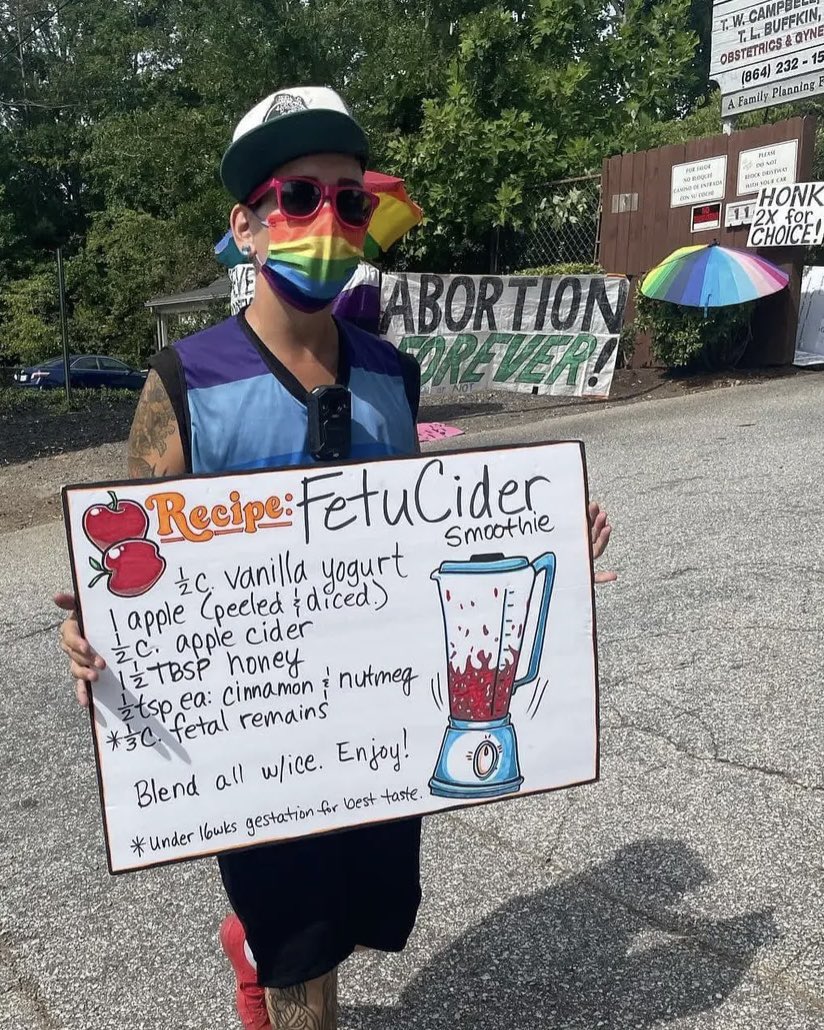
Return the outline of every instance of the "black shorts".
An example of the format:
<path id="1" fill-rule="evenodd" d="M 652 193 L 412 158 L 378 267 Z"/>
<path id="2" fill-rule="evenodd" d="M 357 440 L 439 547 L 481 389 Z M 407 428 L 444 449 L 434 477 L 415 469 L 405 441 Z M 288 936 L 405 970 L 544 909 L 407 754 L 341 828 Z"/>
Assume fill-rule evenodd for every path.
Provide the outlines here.
<path id="1" fill-rule="evenodd" d="M 323 975 L 348 957 L 357 946 L 394 952 L 402 950 L 413 928 L 420 900 L 420 847 L 421 819 L 415 818 L 219 855 L 220 871 L 231 905 L 245 928 L 247 939 L 257 964 L 259 984 L 268 987 L 286 987 Z"/>

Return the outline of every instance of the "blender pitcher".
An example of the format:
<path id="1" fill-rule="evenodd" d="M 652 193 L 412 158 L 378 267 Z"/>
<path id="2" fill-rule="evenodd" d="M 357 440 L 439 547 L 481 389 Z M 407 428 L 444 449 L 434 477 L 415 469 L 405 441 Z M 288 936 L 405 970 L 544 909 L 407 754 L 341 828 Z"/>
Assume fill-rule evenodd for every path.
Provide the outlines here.
<path id="1" fill-rule="evenodd" d="M 434 795 L 452 797 L 488 797 L 517 791 L 523 781 L 518 764 L 517 741 L 509 713 L 511 696 L 519 687 L 536 679 L 540 663 L 555 572 L 555 555 L 547 552 L 531 562 L 523 557 L 507 558 L 502 555 L 478 555 L 465 562 L 444 562 L 430 575 L 439 585 L 447 652 L 447 675 L 450 717 L 430 789 Z M 518 680 L 517 675 L 526 624 L 536 580 L 541 572 L 545 573 L 535 634 L 526 674 Z"/>

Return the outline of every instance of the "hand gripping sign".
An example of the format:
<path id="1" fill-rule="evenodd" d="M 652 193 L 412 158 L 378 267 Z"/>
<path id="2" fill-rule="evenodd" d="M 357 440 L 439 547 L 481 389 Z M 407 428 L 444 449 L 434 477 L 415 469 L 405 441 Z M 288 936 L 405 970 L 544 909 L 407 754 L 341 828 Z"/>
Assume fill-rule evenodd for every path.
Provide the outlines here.
<path id="1" fill-rule="evenodd" d="M 597 777 L 597 691 L 591 561 L 583 448 L 576 442 L 225 475 L 67 487 L 64 502 L 73 571 L 84 633 L 108 665 L 92 689 L 92 723 L 109 863 L 114 872 L 589 782 Z"/>

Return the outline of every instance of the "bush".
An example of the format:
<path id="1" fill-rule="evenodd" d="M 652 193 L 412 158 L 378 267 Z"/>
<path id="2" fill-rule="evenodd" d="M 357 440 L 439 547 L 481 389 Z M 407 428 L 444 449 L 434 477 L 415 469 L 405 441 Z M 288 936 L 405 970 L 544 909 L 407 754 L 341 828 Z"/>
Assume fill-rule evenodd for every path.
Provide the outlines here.
<path id="1" fill-rule="evenodd" d="M 617 361 L 616 367 L 623 368 L 627 367 L 634 353 L 637 340 L 637 328 L 635 323 L 624 323 L 619 339 Z"/>
<path id="2" fill-rule="evenodd" d="M 15 386 L 0 386 L 0 418 L 14 415 L 27 416 L 35 418 L 64 414 L 70 411 L 82 411 L 95 414 L 130 404 L 136 406 L 138 395 L 137 391 L 102 388 L 96 389 L 73 389 L 71 393 L 71 407 L 67 405 L 63 388 L 41 389 L 28 389 Z"/>
<path id="3" fill-rule="evenodd" d="M 581 263 L 560 263 L 558 264 L 541 266 L 515 271 L 515 275 L 544 277 L 578 275 L 599 275 L 604 274 L 604 270 L 597 264 Z"/>
<path id="4" fill-rule="evenodd" d="M 690 371 L 713 371 L 734 367 L 740 360 L 751 337 L 750 323 L 755 302 L 721 308 L 699 309 L 646 298 L 639 290 L 636 295 L 635 329 L 650 334 L 652 353 L 667 366 Z"/>

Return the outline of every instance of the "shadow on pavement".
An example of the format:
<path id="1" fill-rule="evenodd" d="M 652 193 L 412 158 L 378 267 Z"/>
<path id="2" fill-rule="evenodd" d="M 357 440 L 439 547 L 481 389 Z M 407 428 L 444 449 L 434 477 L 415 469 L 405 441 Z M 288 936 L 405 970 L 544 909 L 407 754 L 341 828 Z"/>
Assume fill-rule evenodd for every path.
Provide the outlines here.
<path id="1" fill-rule="evenodd" d="M 405 990 L 399 1006 L 390 1008 L 344 1007 L 340 1024 L 352 1030 L 396 1030 L 397 1026 L 431 1030 L 485 1028 L 505 1030 L 597 1030 L 638 1030 L 715 1008 L 737 987 L 760 947 L 778 937 L 770 909 L 719 920 L 691 915 L 675 907 L 687 893 L 712 879 L 697 854 L 679 841 L 649 840 L 622 847 L 611 860 L 535 894 L 512 899 L 437 955 Z M 652 916 L 632 911 L 635 903 Z"/>

